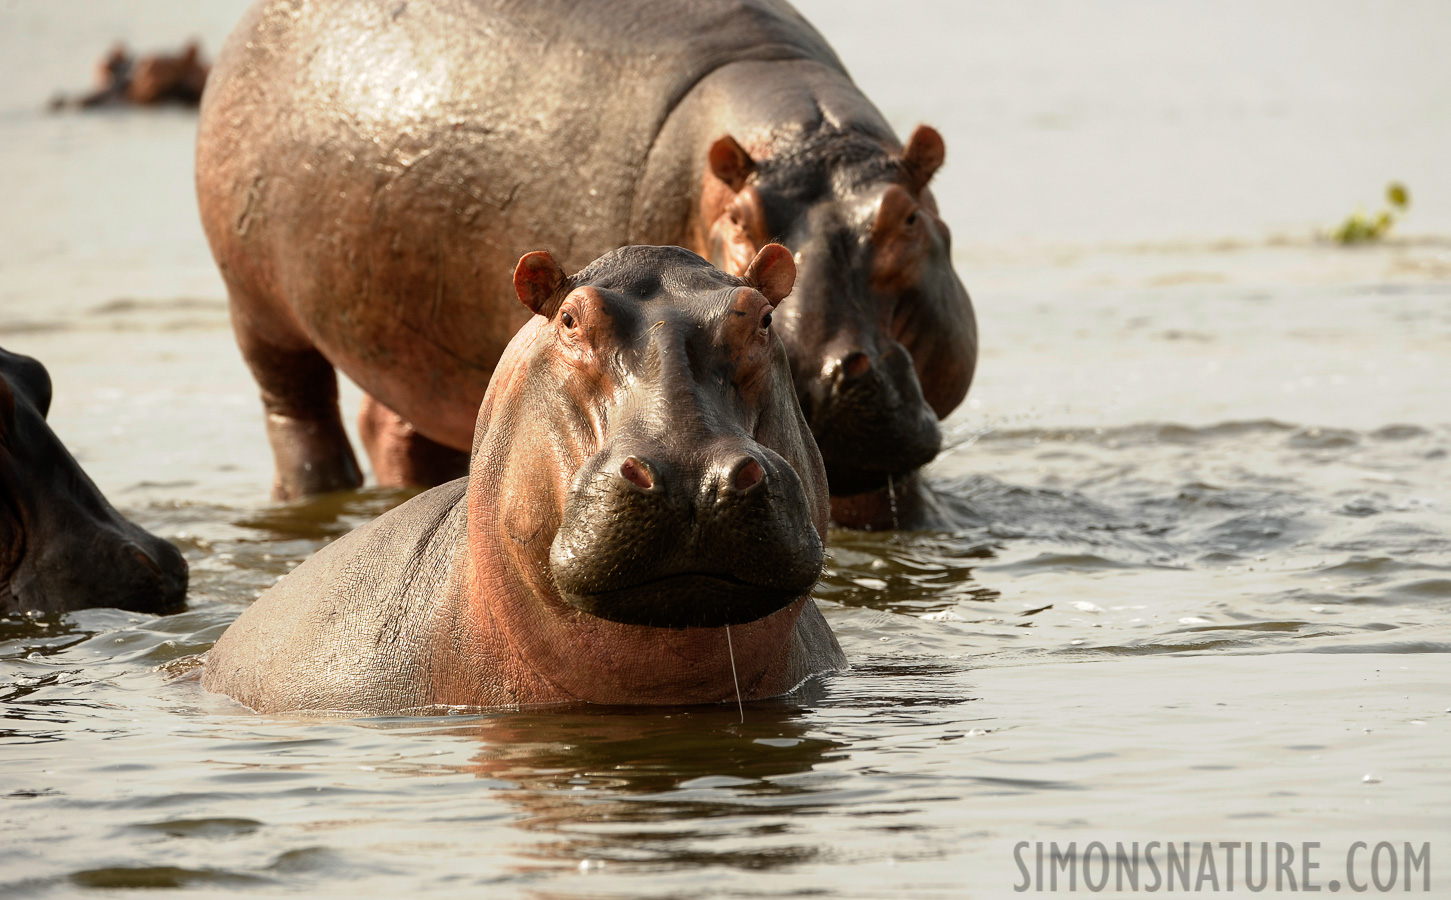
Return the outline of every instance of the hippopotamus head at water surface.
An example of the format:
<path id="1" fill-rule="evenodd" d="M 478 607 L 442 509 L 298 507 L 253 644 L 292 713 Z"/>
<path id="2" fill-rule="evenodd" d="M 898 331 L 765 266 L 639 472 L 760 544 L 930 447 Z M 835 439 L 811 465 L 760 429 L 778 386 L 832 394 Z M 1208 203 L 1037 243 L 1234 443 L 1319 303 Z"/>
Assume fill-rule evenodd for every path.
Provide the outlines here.
<path id="1" fill-rule="evenodd" d="M 37 360 L 0 350 L 0 612 L 49 612 L 108 606 L 143 612 L 163 612 L 183 604 L 189 567 L 176 548 L 123 518 L 106 500 L 45 422 L 51 399 L 51 382 L 45 369 Z"/>
<path id="2" fill-rule="evenodd" d="M 517 542 L 551 525 L 555 530 L 548 547 L 533 546 L 531 564 L 546 569 L 563 602 L 585 613 L 621 624 L 679 628 L 743 624 L 774 613 L 809 594 L 821 572 L 827 507 L 823 466 L 793 396 L 785 353 L 776 335 L 777 307 L 791 289 L 795 268 L 786 248 L 768 244 L 745 266 L 743 279 L 727 275 L 689 251 L 674 247 L 628 247 L 606 255 L 570 279 L 544 251 L 524 256 L 515 275 L 519 297 L 538 317 L 514 344 L 522 354 L 492 396 L 492 416 L 482 414 L 478 442 L 489 442 L 503 410 L 497 396 L 513 393 L 508 409 L 530 417 L 508 427 L 513 444 L 503 504 L 506 530 Z M 474 460 L 510 450 L 476 447 Z"/>
<path id="3" fill-rule="evenodd" d="M 824 458 L 833 498 L 878 491 L 929 462 L 942 447 L 938 421 L 963 401 L 974 374 L 977 351 L 976 324 L 970 300 L 951 263 L 951 236 L 926 185 L 945 159 L 944 141 L 935 130 L 920 125 L 901 149 L 888 137 L 824 125 L 799 135 L 768 140 L 769 154 L 757 159 L 729 134 L 715 141 L 709 151 L 709 170 L 731 193 L 708 228 L 711 254 L 720 267 L 737 273 L 767 241 L 779 241 L 795 251 L 798 273 L 795 290 L 775 325 L 789 353 L 799 401 Z"/>
<path id="4" fill-rule="evenodd" d="M 678 247 L 630 246 L 607 253 L 570 278 L 543 250 L 524 255 L 514 270 L 514 292 L 532 314 L 505 348 L 478 411 L 468 476 L 429 490 L 326 547 L 260 597 L 222 636 L 209 654 L 202 685 L 261 711 L 315 710 L 377 713 L 578 701 L 615 704 L 710 703 L 781 695 L 810 677 L 843 667 L 845 657 L 810 594 L 822 569 L 829 502 L 821 459 L 798 407 L 774 321 L 795 275 L 789 250 L 769 244 L 735 278 Z"/>

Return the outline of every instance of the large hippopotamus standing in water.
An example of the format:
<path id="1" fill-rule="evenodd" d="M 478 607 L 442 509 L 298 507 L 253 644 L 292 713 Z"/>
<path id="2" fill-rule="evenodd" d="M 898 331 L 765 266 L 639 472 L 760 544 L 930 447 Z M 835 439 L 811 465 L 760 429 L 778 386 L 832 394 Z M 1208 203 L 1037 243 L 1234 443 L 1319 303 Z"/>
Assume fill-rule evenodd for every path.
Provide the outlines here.
<path id="1" fill-rule="evenodd" d="M 810 597 L 823 563 L 828 507 L 824 468 L 795 398 L 774 310 L 791 288 L 795 270 L 788 250 L 768 244 L 736 279 L 682 248 L 633 246 L 613 251 L 570 279 L 542 250 L 523 257 L 514 277 L 517 296 L 532 317 L 504 350 L 478 415 L 469 475 L 424 493 L 325 548 L 257 600 L 223 635 L 208 656 L 202 684 L 260 711 L 306 710 L 371 714 L 574 701 L 616 704 L 704 703 L 778 695 L 845 662 L 838 644 Z"/>
<path id="2" fill-rule="evenodd" d="M 818 33 L 782 0 L 259 0 L 230 37 L 208 84 L 199 124 L 197 178 L 202 221 L 227 285 L 239 346 L 261 387 L 276 464 L 276 498 L 357 486 L 361 478 L 336 410 L 335 365 L 366 392 L 359 427 L 381 484 L 434 484 L 462 471 L 478 402 L 523 312 L 499 286 L 522 253 L 543 246 L 573 270 L 616 246 L 681 244 L 737 275 L 767 241 L 778 240 L 797 254 L 797 294 L 777 324 L 790 359 L 798 396 L 825 460 L 838 522 L 871 527 L 890 525 L 893 505 L 905 516 L 914 484 L 914 473 L 940 450 L 939 421 L 964 398 L 975 369 L 977 336 L 970 301 L 952 266 L 949 235 L 926 185 L 945 157 L 938 132 L 920 126 L 903 146 Z"/>
<path id="3" fill-rule="evenodd" d="M 183 605 L 189 568 L 177 548 L 125 519 L 113 509 L 45 422 L 51 399 L 51 383 L 45 368 L 36 360 L 0 349 L 0 613 L 69 611 L 82 608 L 109 606 L 143 612 L 164 612 Z"/>

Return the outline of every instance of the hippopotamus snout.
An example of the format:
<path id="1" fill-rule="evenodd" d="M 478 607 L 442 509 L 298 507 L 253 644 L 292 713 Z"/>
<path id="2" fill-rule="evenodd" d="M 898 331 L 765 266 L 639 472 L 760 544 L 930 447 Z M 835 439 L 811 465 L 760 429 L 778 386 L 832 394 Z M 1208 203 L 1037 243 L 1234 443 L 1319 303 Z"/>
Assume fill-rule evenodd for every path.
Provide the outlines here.
<path id="1" fill-rule="evenodd" d="M 924 397 L 908 351 L 894 341 L 878 356 L 854 346 L 833 356 L 823 365 L 821 377 L 810 391 L 808 420 L 825 462 L 833 495 L 849 495 L 882 488 L 890 476 L 907 474 L 931 461 L 940 450 L 942 439 L 938 419 Z"/>
<path id="2" fill-rule="evenodd" d="M 37 518 L 33 545 L 10 578 L 11 603 L 18 609 L 59 611 L 88 606 L 108 606 L 137 612 L 158 613 L 178 609 L 184 602 L 188 579 L 188 565 L 178 550 L 171 544 L 112 513 L 94 522 L 71 521 L 60 533 L 45 535 L 54 524 Z"/>
<path id="3" fill-rule="evenodd" d="M 0 613 L 15 611 L 56 612 L 103 605 L 141 612 L 163 612 L 183 605 L 189 572 L 186 561 L 175 547 L 127 520 L 109 504 L 46 423 L 51 395 L 50 377 L 38 362 L 0 349 Z"/>
<path id="4" fill-rule="evenodd" d="M 716 627 L 753 621 L 780 610 L 813 589 L 825 558 L 798 475 L 778 454 L 750 440 L 718 440 L 705 451 L 686 455 L 636 441 L 620 441 L 592 459 L 576 476 L 549 558 L 555 582 L 566 602 L 585 612 L 620 623 L 674 628 Z"/>
<path id="5" fill-rule="evenodd" d="M 754 452 L 722 453 L 722 459 L 714 462 L 704 476 L 697 479 L 673 479 L 677 481 L 693 480 L 703 506 L 725 502 L 735 496 L 751 492 L 760 487 L 766 478 L 766 472 Z M 667 491 L 669 474 L 673 467 L 668 466 L 657 457 L 646 455 L 637 456 L 633 454 L 625 456 L 616 467 L 613 459 L 604 464 L 604 468 L 618 477 L 625 484 L 618 489 L 642 491 L 648 495 L 664 497 Z M 689 490 L 688 485 L 678 484 L 676 490 Z"/>
<path id="6" fill-rule="evenodd" d="M 124 567 L 129 562 L 132 570 L 124 580 L 126 594 L 118 599 L 117 605 L 123 608 L 135 608 L 139 611 L 164 611 L 177 609 L 184 603 L 189 577 L 189 567 L 179 550 L 167 541 L 133 526 L 135 533 L 117 549 L 118 567 Z"/>

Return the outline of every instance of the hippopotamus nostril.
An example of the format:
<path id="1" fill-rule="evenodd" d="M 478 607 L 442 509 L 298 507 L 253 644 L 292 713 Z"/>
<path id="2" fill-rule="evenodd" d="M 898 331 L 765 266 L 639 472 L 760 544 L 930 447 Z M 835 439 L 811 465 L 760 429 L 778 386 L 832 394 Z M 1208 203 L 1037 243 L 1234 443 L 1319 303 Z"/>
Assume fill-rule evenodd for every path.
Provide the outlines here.
<path id="1" fill-rule="evenodd" d="M 866 374 L 872 367 L 871 358 L 865 353 L 858 350 L 845 356 L 841 363 L 841 371 L 846 379 L 857 379 Z"/>
<path id="2" fill-rule="evenodd" d="M 764 470 L 760 464 L 754 457 L 746 456 L 735 465 L 730 480 L 731 485 L 736 492 L 743 493 L 757 486 L 764 480 L 765 474 Z"/>
<path id="3" fill-rule="evenodd" d="M 655 484 L 655 478 L 647 463 L 634 456 L 628 456 L 620 465 L 620 475 L 628 482 L 645 491 L 652 490 Z"/>
<path id="4" fill-rule="evenodd" d="M 133 542 L 128 542 L 125 546 L 126 550 L 158 579 L 165 579 L 165 574 L 159 562 L 141 546 Z"/>

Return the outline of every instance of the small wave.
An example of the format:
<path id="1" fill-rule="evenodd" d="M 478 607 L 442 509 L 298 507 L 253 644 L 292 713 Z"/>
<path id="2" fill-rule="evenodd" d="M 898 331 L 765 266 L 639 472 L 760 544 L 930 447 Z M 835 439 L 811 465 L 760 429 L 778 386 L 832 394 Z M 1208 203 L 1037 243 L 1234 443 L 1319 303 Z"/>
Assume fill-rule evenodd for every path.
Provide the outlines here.
<path id="1" fill-rule="evenodd" d="M 1373 557 L 1353 557 L 1343 562 L 1319 569 L 1313 574 L 1324 575 L 1339 575 L 1382 578 L 1407 572 L 1429 569 L 1445 570 L 1449 568 L 1382 556 Z"/>
<path id="2" fill-rule="evenodd" d="M 1297 431 L 1287 439 L 1287 445 L 1299 449 L 1343 449 L 1357 446 L 1361 441 L 1355 432 L 1344 429 L 1309 427 Z"/>
<path id="3" fill-rule="evenodd" d="M 1111 559 L 1089 553 L 1064 553 L 1044 552 L 1030 559 L 985 567 L 993 571 L 1022 574 L 1035 574 L 1048 571 L 1087 572 L 1096 571 L 1131 569 L 1140 567 L 1135 564 Z"/>
<path id="4" fill-rule="evenodd" d="M 218 817 L 219 818 L 192 818 L 170 819 L 153 822 L 133 824 L 131 828 L 139 831 L 160 833 L 170 837 L 185 838 L 224 839 L 252 834 L 263 827 L 263 823 L 254 819 Z"/>
<path id="5" fill-rule="evenodd" d="M 70 874 L 69 880 L 78 886 L 95 889 L 131 889 L 182 888 L 210 886 L 227 887 L 251 887 L 269 883 L 271 879 L 220 869 L 191 869 L 172 866 L 142 866 L 138 867 L 109 867 L 84 870 Z"/>
<path id="6" fill-rule="evenodd" d="M 1192 444 L 1262 434 L 1281 434 L 1299 431 L 1301 427 L 1270 419 L 1230 421 L 1201 426 L 1192 426 L 1176 423 L 1145 423 L 1103 428 L 996 429 L 982 431 L 976 440 L 987 442 L 1080 442 L 1118 447 L 1157 443 Z"/>
<path id="7" fill-rule="evenodd" d="M 1386 593 L 1389 597 L 1409 601 L 1421 601 L 1451 599 L 1451 579 L 1443 578 L 1433 578 L 1401 584 L 1387 589 Z"/>
<path id="8" fill-rule="evenodd" d="M 1419 426 L 1406 424 L 1393 424 L 1376 429 L 1370 433 L 1371 438 L 1381 441 L 1401 441 L 1429 436 L 1432 432 Z"/>

